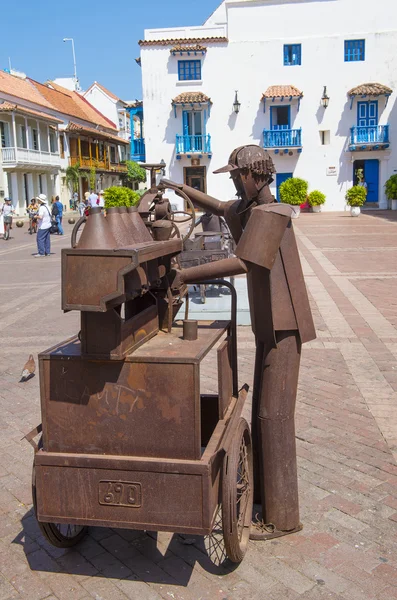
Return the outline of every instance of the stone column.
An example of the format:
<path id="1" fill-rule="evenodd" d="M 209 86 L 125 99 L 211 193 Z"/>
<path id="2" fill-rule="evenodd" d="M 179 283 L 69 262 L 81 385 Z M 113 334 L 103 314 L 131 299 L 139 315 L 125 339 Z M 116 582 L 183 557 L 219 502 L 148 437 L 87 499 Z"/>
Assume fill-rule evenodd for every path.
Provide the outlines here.
<path id="1" fill-rule="evenodd" d="M 12 204 L 13 208 L 17 211 L 18 215 L 20 210 L 19 202 L 18 181 L 18 173 L 14 172 L 12 173 L 11 174 L 11 190 L 9 190 L 9 193 L 12 200 Z"/>

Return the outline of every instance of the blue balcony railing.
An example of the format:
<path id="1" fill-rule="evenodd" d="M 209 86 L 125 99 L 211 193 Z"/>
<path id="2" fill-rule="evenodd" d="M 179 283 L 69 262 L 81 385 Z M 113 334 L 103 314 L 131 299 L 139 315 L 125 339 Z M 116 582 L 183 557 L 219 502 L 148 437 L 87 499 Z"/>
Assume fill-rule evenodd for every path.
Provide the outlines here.
<path id="1" fill-rule="evenodd" d="M 131 158 L 133 161 L 140 162 L 145 162 L 145 139 L 143 138 L 134 138 L 136 139 L 131 139 Z"/>
<path id="2" fill-rule="evenodd" d="M 291 129 L 273 130 L 269 130 L 265 129 L 263 132 L 264 140 L 264 148 L 287 148 L 291 147 L 300 148 L 302 145 L 302 129 Z"/>
<path id="3" fill-rule="evenodd" d="M 209 134 L 205 135 L 180 135 L 176 134 L 176 154 L 196 153 L 211 154 L 211 137 Z"/>
<path id="4" fill-rule="evenodd" d="M 389 144 L 389 125 L 379 125 L 375 126 L 364 126 L 366 127 L 355 126 L 351 128 L 350 141 L 350 145 L 368 144 L 372 145 L 381 144 Z"/>

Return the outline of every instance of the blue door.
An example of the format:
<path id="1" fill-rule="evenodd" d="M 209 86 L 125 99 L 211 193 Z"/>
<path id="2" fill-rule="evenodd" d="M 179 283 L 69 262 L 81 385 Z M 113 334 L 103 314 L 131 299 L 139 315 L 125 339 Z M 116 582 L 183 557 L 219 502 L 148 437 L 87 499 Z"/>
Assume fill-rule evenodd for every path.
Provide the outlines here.
<path id="1" fill-rule="evenodd" d="M 378 101 L 368 101 L 366 102 L 358 102 L 357 107 L 358 107 L 357 122 L 358 127 L 372 127 L 377 126 L 378 122 Z"/>
<path id="2" fill-rule="evenodd" d="M 367 185 L 367 197 L 366 202 L 373 202 L 377 203 L 379 200 L 379 160 L 374 159 L 364 160 L 364 178 Z"/>
<path id="3" fill-rule="evenodd" d="M 276 176 L 276 189 L 277 187 L 276 198 L 278 202 L 280 202 L 279 191 L 280 185 L 286 180 L 293 177 L 293 173 L 277 173 Z"/>

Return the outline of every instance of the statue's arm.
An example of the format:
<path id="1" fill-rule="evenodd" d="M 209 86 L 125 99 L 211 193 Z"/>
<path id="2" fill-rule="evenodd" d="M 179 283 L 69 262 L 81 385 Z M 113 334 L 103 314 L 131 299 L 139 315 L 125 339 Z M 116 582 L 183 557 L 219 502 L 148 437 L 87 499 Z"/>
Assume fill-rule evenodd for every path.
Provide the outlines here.
<path id="1" fill-rule="evenodd" d="M 184 184 L 179 184 L 167 179 L 161 179 L 160 184 L 167 188 L 180 190 L 186 194 L 193 203 L 207 212 L 209 212 L 218 216 L 224 216 L 225 207 L 225 203 L 211 196 Z"/>

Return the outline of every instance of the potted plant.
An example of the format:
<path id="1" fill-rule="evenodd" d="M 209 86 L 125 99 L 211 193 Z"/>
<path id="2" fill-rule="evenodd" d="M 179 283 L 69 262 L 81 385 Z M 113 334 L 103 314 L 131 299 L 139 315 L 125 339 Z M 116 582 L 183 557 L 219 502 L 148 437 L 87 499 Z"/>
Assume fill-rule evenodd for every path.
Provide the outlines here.
<path id="1" fill-rule="evenodd" d="M 351 188 L 347 191 L 345 196 L 347 203 L 350 207 L 350 211 L 351 215 L 355 217 L 360 215 L 361 210 L 361 206 L 363 206 L 366 200 L 366 190 L 363 186 L 357 185 Z"/>
<path id="2" fill-rule="evenodd" d="M 308 182 L 298 178 L 291 178 L 284 181 L 280 186 L 279 190 L 280 200 L 282 203 L 289 204 L 293 209 L 292 218 L 298 218 L 300 213 L 300 206 L 307 200 Z"/>
<path id="3" fill-rule="evenodd" d="M 386 196 L 388 200 L 391 200 L 391 209 L 393 210 L 397 210 L 397 174 L 393 174 L 387 181 L 385 185 L 385 190 Z"/>
<path id="4" fill-rule="evenodd" d="M 317 190 L 313 190 L 309 195 L 308 198 L 308 202 L 312 210 L 312 212 L 321 212 L 321 208 L 323 204 L 324 204 L 326 200 L 326 196 L 321 192 Z"/>

